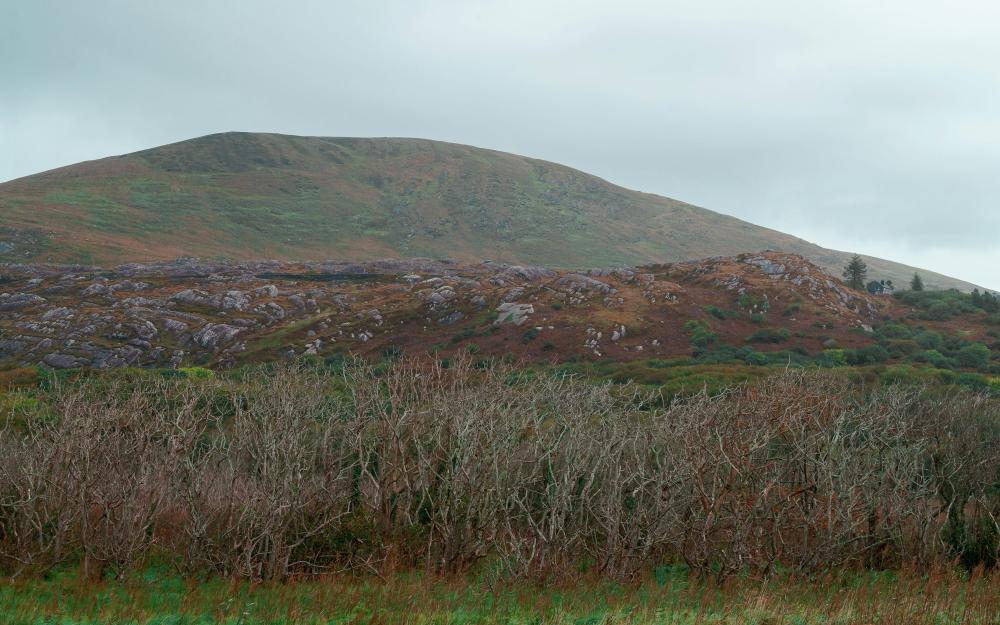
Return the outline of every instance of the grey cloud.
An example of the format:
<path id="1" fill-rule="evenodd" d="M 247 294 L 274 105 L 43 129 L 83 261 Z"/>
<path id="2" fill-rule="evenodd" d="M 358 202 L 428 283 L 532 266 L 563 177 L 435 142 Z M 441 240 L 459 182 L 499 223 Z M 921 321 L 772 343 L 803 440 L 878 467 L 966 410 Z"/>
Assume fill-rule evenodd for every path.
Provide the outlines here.
<path id="1" fill-rule="evenodd" d="M 420 136 L 496 148 L 569 164 L 630 187 L 683 199 L 828 245 L 896 258 L 1000 289 L 1000 218 L 993 204 L 1000 195 L 1000 78 L 994 68 L 1000 53 L 1000 9 L 991 3 L 906 1 L 819 3 L 790 1 L 550 2 L 265 2 L 261 0 L 152 3 L 105 0 L 87 2 L 36 0 L 0 8 L 0 180 L 220 130 L 249 130 L 321 135 Z"/>

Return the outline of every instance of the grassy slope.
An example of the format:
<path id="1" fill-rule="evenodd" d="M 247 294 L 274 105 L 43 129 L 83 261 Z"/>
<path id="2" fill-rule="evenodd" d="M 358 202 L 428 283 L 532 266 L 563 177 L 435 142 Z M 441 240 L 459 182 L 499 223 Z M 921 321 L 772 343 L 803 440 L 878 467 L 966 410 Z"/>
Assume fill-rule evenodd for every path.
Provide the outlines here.
<path id="1" fill-rule="evenodd" d="M 204 257 L 359 260 L 401 256 L 451 257 L 466 260 L 485 259 L 568 267 L 664 262 L 771 249 L 799 253 L 838 273 L 847 256 L 785 234 L 664 197 L 627 190 L 568 167 L 496 151 L 418 139 L 317 138 L 225 132 L 131 154 L 88 162 L 0 184 L 0 226 L 16 229 L 35 242 L 0 251 L 0 260 L 45 260 L 102 264 L 192 255 Z M 872 276 L 903 283 L 912 275 L 913 267 L 871 258 Z M 967 283 L 922 270 L 929 286 L 971 288 Z"/>

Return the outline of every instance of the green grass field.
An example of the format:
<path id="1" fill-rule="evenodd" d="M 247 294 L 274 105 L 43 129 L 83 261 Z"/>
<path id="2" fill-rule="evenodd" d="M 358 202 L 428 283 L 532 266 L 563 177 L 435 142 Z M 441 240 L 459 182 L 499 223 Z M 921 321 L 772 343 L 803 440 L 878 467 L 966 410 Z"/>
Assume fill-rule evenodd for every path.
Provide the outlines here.
<path id="1" fill-rule="evenodd" d="M 1000 622 L 1000 579 L 996 576 L 944 574 L 912 576 L 883 573 L 847 574 L 840 578 L 764 582 L 735 578 L 721 584 L 689 578 L 684 567 L 664 567 L 629 585 L 582 579 L 555 584 L 496 585 L 489 573 L 457 579 L 431 580 L 416 574 L 394 574 L 387 582 L 375 577 L 332 576 L 304 582 L 251 585 L 218 578 L 207 580 L 183 579 L 153 568 L 122 582 L 88 582 L 71 571 L 62 571 L 42 580 L 4 581 L 0 587 L 0 623 L 109 624 L 119 623 L 196 624 L 388 623 L 585 624 L 617 623 L 806 625 L 814 623 L 859 624 L 990 624 Z"/>

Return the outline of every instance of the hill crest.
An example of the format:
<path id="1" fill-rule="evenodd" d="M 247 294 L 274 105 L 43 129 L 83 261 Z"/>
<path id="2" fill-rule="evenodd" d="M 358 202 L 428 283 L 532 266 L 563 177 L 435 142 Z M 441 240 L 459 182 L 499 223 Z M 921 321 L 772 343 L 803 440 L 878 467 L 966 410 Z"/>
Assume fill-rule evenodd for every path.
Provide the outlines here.
<path id="1" fill-rule="evenodd" d="M 407 258 L 414 257 L 453 258 L 470 262 L 483 259 L 569 268 L 673 262 L 766 249 L 799 254 L 836 273 L 850 255 L 822 248 L 795 237 L 666 197 L 628 190 L 592 175 L 559 164 L 471 146 L 420 139 L 386 138 L 331 138 L 233 132 L 210 135 L 129 154 L 74 165 L 0 184 L 0 210 L 5 216 L 0 238 L 0 261 L 109 264 L 193 256 L 239 260 L 266 257 L 288 260 Z M 915 268 L 867 256 L 872 277 L 906 281 Z M 928 286 L 972 289 L 969 283 L 921 269 Z"/>

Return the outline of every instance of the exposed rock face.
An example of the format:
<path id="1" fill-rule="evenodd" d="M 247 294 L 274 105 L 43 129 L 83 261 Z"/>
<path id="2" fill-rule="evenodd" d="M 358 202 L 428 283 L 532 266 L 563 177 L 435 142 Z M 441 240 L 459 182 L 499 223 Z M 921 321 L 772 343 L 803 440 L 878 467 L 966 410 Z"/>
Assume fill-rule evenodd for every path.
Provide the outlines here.
<path id="1" fill-rule="evenodd" d="M 43 357 L 42 362 L 49 367 L 57 369 L 65 369 L 77 367 L 82 364 L 81 360 L 73 356 L 60 353 L 50 353 Z"/>
<path id="2" fill-rule="evenodd" d="M 543 278 L 547 278 L 556 275 L 554 271 L 545 267 L 529 266 L 510 266 L 501 275 L 520 278 L 527 281 L 536 281 Z"/>
<path id="3" fill-rule="evenodd" d="M 522 287 L 515 287 L 503 294 L 502 301 L 505 303 L 512 303 L 522 298 L 526 290 Z"/>
<path id="4" fill-rule="evenodd" d="M 639 269 L 619 268 L 574 272 L 487 263 L 470 265 L 430 260 L 391 260 L 368 263 L 207 262 L 190 260 L 128 265 L 112 270 L 81 266 L 67 267 L 3 265 L 4 294 L 0 295 L 0 368 L 41 364 L 51 367 L 179 367 L 191 362 L 230 367 L 252 360 L 343 351 L 377 356 L 393 346 L 415 355 L 425 351 L 469 350 L 488 355 L 546 352 L 544 358 L 576 356 L 630 358 L 645 350 L 659 357 L 689 356 L 691 345 L 681 326 L 687 318 L 704 317 L 706 304 L 717 305 L 736 316 L 725 319 L 725 325 L 746 325 L 730 331 L 727 344 L 741 344 L 755 329 L 749 315 L 797 301 L 803 305 L 792 317 L 780 317 L 782 323 L 796 323 L 796 340 L 808 335 L 809 349 L 818 349 L 833 335 L 841 348 L 857 347 L 865 335 L 847 330 L 877 323 L 875 311 L 892 305 L 853 291 L 798 256 L 764 253 Z M 492 308 L 496 315 L 491 327 L 485 312 Z M 527 340 L 524 325 L 536 329 Z M 546 340 L 531 342 L 542 331 Z"/>
<path id="5" fill-rule="evenodd" d="M 220 346 L 230 342 L 241 332 L 241 328 L 226 324 L 213 324 L 209 323 L 193 336 L 195 342 L 202 347 L 214 351 L 218 350 Z"/>
<path id="6" fill-rule="evenodd" d="M 83 290 L 81 294 L 86 297 L 110 295 L 113 291 L 104 283 L 96 283 Z"/>
<path id="7" fill-rule="evenodd" d="M 163 320 L 164 329 L 174 335 L 178 335 L 182 334 L 188 330 L 188 324 L 171 318 L 167 318 Z"/>
<path id="8" fill-rule="evenodd" d="M 46 299 L 34 294 L 22 293 L 8 294 L 10 293 L 0 294 L 0 311 L 10 311 L 17 310 L 45 303 Z"/>
<path id="9" fill-rule="evenodd" d="M 612 277 L 625 282 L 631 282 L 635 280 L 637 276 L 635 269 L 623 267 L 621 268 L 604 268 L 592 269 L 588 271 L 588 275 L 598 277 Z"/>
<path id="10" fill-rule="evenodd" d="M 670 267 L 672 275 L 682 275 L 689 279 L 708 283 L 739 294 L 751 294 L 764 291 L 776 282 L 784 282 L 793 286 L 796 294 L 808 299 L 839 315 L 854 317 L 856 322 L 859 317 L 872 318 L 878 313 L 874 302 L 865 294 L 852 292 L 817 266 L 799 256 L 775 252 L 765 252 L 754 255 L 742 255 L 734 258 L 724 257 L 706 259 L 702 261 L 678 263 Z"/>
<path id="11" fill-rule="evenodd" d="M 757 256 L 758 257 L 747 258 L 744 262 L 761 268 L 764 273 L 770 276 L 782 276 L 787 273 L 787 269 L 784 263 L 777 262 L 768 258 Z"/>
<path id="12" fill-rule="evenodd" d="M 268 302 L 263 308 L 263 310 L 272 320 L 279 321 L 285 318 L 285 311 L 279 304 L 272 302 Z"/>
<path id="13" fill-rule="evenodd" d="M 204 291 L 193 289 L 186 289 L 170 297 L 172 301 L 184 304 L 217 308 L 217 300 Z"/>
<path id="14" fill-rule="evenodd" d="M 607 295 L 617 292 L 612 286 L 606 283 L 584 275 L 572 273 L 561 278 L 557 281 L 557 285 L 574 292 L 585 291 L 596 291 Z"/>
<path id="15" fill-rule="evenodd" d="M 42 321 L 53 321 L 69 319 L 73 317 L 73 311 L 67 307 L 58 307 L 48 311 L 42 315 Z"/>
<path id="16" fill-rule="evenodd" d="M 456 293 L 453 286 L 445 284 L 434 289 L 427 289 L 419 291 L 417 295 L 426 302 L 433 309 L 445 307 L 448 303 L 456 297 Z"/>
<path id="17" fill-rule="evenodd" d="M 155 325 L 147 320 L 141 320 L 131 324 L 131 328 L 138 337 L 145 340 L 151 340 L 157 337 L 159 333 Z"/>
<path id="18" fill-rule="evenodd" d="M 532 304 L 503 303 L 495 309 L 498 314 L 498 318 L 494 321 L 494 325 L 500 325 L 508 323 L 519 326 L 525 322 L 529 315 L 535 313 L 534 308 Z"/>
<path id="19" fill-rule="evenodd" d="M 118 308 L 125 308 L 146 307 L 155 308 L 159 307 L 162 303 L 160 300 L 143 297 L 130 297 L 118 301 L 113 305 Z"/>
<path id="20" fill-rule="evenodd" d="M 250 299 L 245 292 L 235 290 L 230 290 L 223 295 L 219 303 L 218 307 L 224 310 L 230 310 L 243 311 L 250 305 Z"/>

